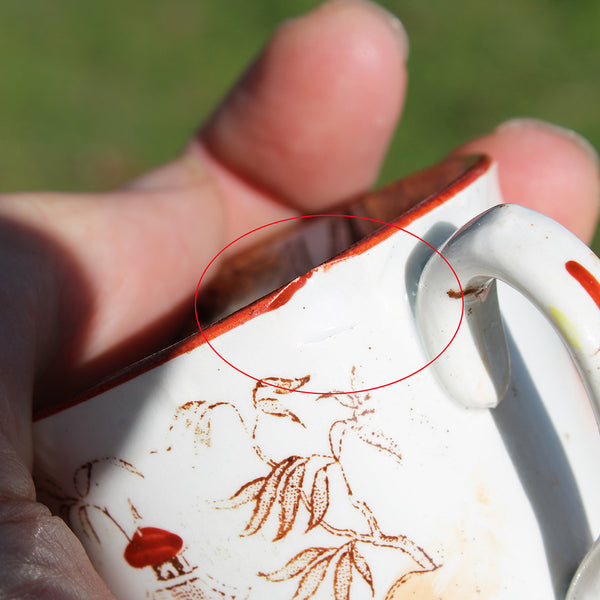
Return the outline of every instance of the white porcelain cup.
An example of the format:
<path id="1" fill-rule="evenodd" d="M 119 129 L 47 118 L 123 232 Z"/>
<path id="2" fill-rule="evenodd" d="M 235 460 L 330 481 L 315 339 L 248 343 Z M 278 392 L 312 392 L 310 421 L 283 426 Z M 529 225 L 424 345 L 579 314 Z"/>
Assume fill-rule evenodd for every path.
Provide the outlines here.
<path id="1" fill-rule="evenodd" d="M 41 497 L 75 530 L 96 568 L 118 598 L 292 600 L 507 599 L 600 598 L 600 551 L 590 550 L 600 531 L 600 440 L 595 419 L 600 391 L 600 262 L 589 249 L 555 222 L 535 212 L 502 203 L 492 162 L 481 156 L 470 163 L 448 162 L 349 206 L 352 217 L 313 217 L 231 263 L 212 296 L 213 320 L 250 300 L 254 301 L 188 339 L 60 407 L 38 415 L 34 425 L 37 482 Z M 272 270 L 285 279 L 276 285 L 248 259 L 282 258 Z M 424 185 L 439 188 L 416 204 Z M 249 287 L 242 284 L 241 272 L 253 273 Z M 309 261 L 290 266 L 299 255 Z"/>

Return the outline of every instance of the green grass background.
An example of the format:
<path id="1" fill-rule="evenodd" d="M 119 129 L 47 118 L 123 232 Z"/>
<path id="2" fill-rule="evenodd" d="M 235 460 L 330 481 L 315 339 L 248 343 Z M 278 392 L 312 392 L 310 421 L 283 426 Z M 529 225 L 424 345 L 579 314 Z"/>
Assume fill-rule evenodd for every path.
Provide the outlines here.
<path id="1" fill-rule="evenodd" d="M 318 5 L 315 0 L 168 0 L 0 0 L 0 191 L 27 189 L 91 190 L 108 188 L 174 156 L 264 43 L 277 22 Z M 479 0 L 384 0 L 380 3 L 400 16 L 411 36 L 410 87 L 404 116 L 381 175 L 381 184 L 436 161 L 452 147 L 512 116 L 536 116 L 576 130 L 600 148 L 600 1 L 519 0 L 485 1 Z M 598 234 L 594 248 L 600 248 Z"/>

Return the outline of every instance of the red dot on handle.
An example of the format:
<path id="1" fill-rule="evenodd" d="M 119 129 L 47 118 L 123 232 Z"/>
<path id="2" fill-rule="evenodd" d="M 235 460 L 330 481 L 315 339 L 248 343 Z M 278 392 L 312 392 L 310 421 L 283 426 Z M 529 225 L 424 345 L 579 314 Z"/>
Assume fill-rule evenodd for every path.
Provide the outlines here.
<path id="1" fill-rule="evenodd" d="M 565 267 L 571 276 L 575 278 L 591 297 L 600 309 L 600 284 L 590 272 L 578 262 L 571 260 L 565 263 Z"/>

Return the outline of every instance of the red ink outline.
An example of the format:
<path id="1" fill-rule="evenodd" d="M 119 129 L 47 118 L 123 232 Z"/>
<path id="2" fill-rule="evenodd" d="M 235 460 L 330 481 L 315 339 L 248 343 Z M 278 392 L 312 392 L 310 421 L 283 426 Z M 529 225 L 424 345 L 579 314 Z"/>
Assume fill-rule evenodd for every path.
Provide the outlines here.
<path id="1" fill-rule="evenodd" d="M 204 270 L 198 282 L 194 298 L 194 310 L 196 321 L 203 339 L 217 356 L 233 369 L 255 381 L 271 387 L 289 391 L 320 396 L 332 394 L 353 394 L 364 393 L 387 387 L 403 381 L 424 370 L 439 358 L 449 347 L 456 337 L 461 327 L 464 315 L 464 293 L 458 275 L 447 259 L 433 246 L 415 234 L 401 227 L 379 220 L 361 216 L 338 214 L 313 214 L 286 218 L 263 225 L 245 233 L 228 244 L 218 253 L 213 257 Z M 388 226 L 408 234 L 427 245 L 442 258 L 452 272 L 460 289 L 461 303 L 461 312 L 458 325 L 452 337 L 446 346 L 429 362 L 417 370 L 399 379 L 377 386 L 358 390 L 342 391 L 330 391 L 324 392 L 303 390 L 299 389 L 291 390 L 282 386 L 276 385 L 255 377 L 235 366 L 221 355 L 210 342 L 200 324 L 197 309 L 198 292 L 202 281 L 211 265 L 231 246 L 248 235 L 270 226 L 299 219 L 314 218 L 319 217 L 340 217 L 360 219 Z M 288 285 L 292 284 L 299 279 L 304 281 L 311 276 L 314 269 L 311 269 L 308 273 L 294 280 L 281 288 L 282 293 Z M 277 295 L 274 299 L 276 302 Z"/>

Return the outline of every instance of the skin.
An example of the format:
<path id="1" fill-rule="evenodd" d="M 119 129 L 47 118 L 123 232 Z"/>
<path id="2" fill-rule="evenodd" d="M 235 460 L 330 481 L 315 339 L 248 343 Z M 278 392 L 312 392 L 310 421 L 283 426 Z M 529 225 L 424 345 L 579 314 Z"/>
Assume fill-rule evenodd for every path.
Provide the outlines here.
<path id="1" fill-rule="evenodd" d="M 32 406 L 47 406 L 62 394 L 80 389 L 110 372 L 158 348 L 188 313 L 198 276 L 206 262 L 230 240 L 266 222 L 323 208 L 367 190 L 373 183 L 400 114 L 405 95 L 407 42 L 400 29 L 383 10 L 359 0 L 336 0 L 279 27 L 265 49 L 178 159 L 120 189 L 101 194 L 23 193 L 0 197 L 0 438 L 0 598 L 105 599 L 113 597 L 94 572 L 84 552 L 65 524 L 36 502 L 31 475 L 32 453 L 30 431 Z M 587 242 L 596 226 L 599 191 L 597 160 L 580 140 L 539 122 L 526 121 L 502 127 L 461 147 L 454 153 L 487 152 L 498 161 L 501 185 L 506 201 L 529 205 L 557 219 Z"/>

